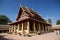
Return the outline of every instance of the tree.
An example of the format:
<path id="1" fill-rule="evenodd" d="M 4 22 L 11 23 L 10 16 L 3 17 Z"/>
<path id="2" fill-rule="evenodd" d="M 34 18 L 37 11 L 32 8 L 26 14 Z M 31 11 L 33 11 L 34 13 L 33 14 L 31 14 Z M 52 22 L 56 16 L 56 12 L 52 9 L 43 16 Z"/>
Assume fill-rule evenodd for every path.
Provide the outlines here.
<path id="1" fill-rule="evenodd" d="M 4 15 L 0 15 L 0 24 L 2 25 L 6 25 L 12 21 L 8 18 L 8 17 Z"/>
<path id="2" fill-rule="evenodd" d="M 44 20 L 47 24 L 47 19 L 45 19 Z"/>
<path id="3" fill-rule="evenodd" d="M 56 25 L 59 25 L 60 24 L 60 20 L 57 20 Z"/>
<path id="4" fill-rule="evenodd" d="M 50 19 L 48 19 L 48 23 L 52 24 L 52 20 Z"/>

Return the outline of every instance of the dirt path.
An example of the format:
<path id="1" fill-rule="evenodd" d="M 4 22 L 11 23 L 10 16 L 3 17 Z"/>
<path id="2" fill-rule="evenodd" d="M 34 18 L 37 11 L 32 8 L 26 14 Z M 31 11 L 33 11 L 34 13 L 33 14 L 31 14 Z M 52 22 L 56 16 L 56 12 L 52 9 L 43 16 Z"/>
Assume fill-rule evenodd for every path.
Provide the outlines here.
<path id="1" fill-rule="evenodd" d="M 0 36 L 0 40 L 60 40 L 60 35 L 56 35 L 55 33 L 47 33 L 42 35 L 38 35 L 30 37 L 26 37 L 17 35 L 4 33 L 1 33 Z"/>

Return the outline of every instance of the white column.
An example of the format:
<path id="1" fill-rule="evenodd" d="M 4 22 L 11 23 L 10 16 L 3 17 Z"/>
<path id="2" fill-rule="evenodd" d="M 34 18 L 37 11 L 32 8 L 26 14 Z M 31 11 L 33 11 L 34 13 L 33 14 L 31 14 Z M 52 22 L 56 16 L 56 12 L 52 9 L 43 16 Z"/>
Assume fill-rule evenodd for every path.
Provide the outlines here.
<path id="1" fill-rule="evenodd" d="M 47 33 L 47 26 L 45 24 L 45 30 Z"/>
<path id="2" fill-rule="evenodd" d="M 29 35 L 29 28 L 30 24 L 29 26 L 29 21 L 27 21 L 27 32 Z"/>
<path id="3" fill-rule="evenodd" d="M 44 33 L 44 27 L 42 23 L 42 30 Z"/>
<path id="4" fill-rule="evenodd" d="M 34 31 L 35 33 L 36 31 L 35 22 L 33 23 Z"/>
<path id="5" fill-rule="evenodd" d="M 46 26 L 44 24 L 45 30 L 44 30 L 46 33 Z"/>
<path id="6" fill-rule="evenodd" d="M 11 28 L 11 33 L 12 31 L 12 25 L 10 26 Z"/>
<path id="7" fill-rule="evenodd" d="M 22 23 L 22 36 L 23 34 L 23 21 Z"/>
<path id="8" fill-rule="evenodd" d="M 47 27 L 47 33 L 48 31 L 48 25 Z"/>
<path id="9" fill-rule="evenodd" d="M 49 25 L 48 27 L 48 33 L 49 31 Z"/>
<path id="10" fill-rule="evenodd" d="M 11 27 L 11 32 L 13 32 L 13 24 Z"/>
<path id="11" fill-rule="evenodd" d="M 18 24 L 18 32 L 20 28 L 20 24 Z"/>
<path id="12" fill-rule="evenodd" d="M 16 26 L 15 24 L 14 27 L 14 31 L 15 33 Z"/>
<path id="13" fill-rule="evenodd" d="M 11 32 L 11 24 L 9 27 L 9 32 Z"/>
<path id="14" fill-rule="evenodd" d="M 50 29 L 50 33 L 52 29 L 50 25 L 49 27 Z"/>
<path id="15" fill-rule="evenodd" d="M 40 23 L 39 25 L 39 32 L 40 30 Z"/>

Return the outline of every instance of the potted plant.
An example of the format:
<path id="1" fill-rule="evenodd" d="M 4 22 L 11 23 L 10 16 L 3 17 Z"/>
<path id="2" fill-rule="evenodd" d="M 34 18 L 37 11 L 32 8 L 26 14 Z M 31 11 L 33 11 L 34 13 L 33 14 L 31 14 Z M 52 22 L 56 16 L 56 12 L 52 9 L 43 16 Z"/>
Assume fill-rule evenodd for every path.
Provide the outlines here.
<path id="1" fill-rule="evenodd" d="M 39 31 L 36 33 L 39 35 L 41 35 L 41 32 Z"/>
<path id="2" fill-rule="evenodd" d="M 8 32 L 8 34 L 12 34 L 12 32 Z"/>

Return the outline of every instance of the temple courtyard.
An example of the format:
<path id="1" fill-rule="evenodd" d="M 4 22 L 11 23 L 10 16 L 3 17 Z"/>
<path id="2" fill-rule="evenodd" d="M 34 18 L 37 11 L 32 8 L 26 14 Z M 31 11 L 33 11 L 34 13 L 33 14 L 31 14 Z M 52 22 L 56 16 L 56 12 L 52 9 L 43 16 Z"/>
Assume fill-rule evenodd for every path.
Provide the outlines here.
<path id="1" fill-rule="evenodd" d="M 58 35 L 57 36 L 55 32 L 50 32 L 52 33 L 47 33 L 39 35 L 34 35 L 30 37 L 21 36 L 17 35 L 4 33 L 0 33 L 0 40 L 60 40 L 60 34 Z"/>

